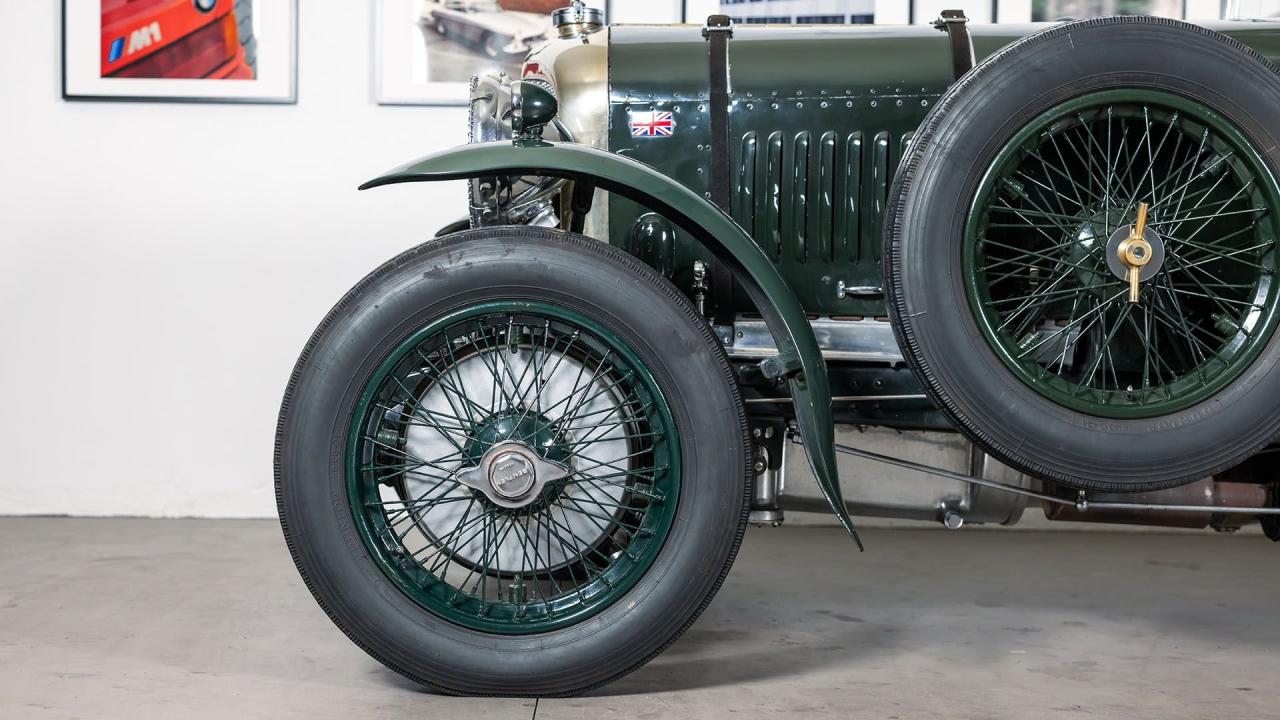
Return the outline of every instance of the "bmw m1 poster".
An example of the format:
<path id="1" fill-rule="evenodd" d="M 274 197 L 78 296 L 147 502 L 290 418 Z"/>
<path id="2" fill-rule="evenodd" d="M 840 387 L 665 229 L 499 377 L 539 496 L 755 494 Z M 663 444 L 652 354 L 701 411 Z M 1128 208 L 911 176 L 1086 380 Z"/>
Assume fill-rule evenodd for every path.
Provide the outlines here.
<path id="1" fill-rule="evenodd" d="M 68 99 L 122 99 L 175 101 L 292 102 L 295 94 L 296 0 L 63 0 L 63 96 Z"/>

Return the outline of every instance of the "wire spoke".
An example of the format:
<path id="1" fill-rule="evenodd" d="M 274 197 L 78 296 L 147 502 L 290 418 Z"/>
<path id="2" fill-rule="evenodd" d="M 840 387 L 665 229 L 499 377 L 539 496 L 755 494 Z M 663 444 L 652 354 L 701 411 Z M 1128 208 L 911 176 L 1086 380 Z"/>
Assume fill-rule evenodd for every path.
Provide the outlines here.
<path id="1" fill-rule="evenodd" d="M 419 603 L 462 624 L 499 625 L 538 631 L 618 599 L 619 581 L 642 571 L 660 544 L 640 540 L 664 532 L 673 515 L 679 474 L 673 470 L 675 440 L 665 430 L 666 406 L 646 376 L 614 340 L 554 315 L 540 315 L 523 304 L 518 311 L 478 313 L 405 345 L 390 371 L 366 389 L 353 438 L 360 501 L 352 507 L 365 515 L 360 527 L 374 556 Z M 568 469 L 565 477 L 533 484 L 518 501 L 504 500 L 484 469 L 512 448 L 540 455 L 543 462 Z"/>
<path id="2" fill-rule="evenodd" d="M 1270 219 L 1280 186 L 1252 160 L 1259 152 L 1240 144 L 1239 134 L 1211 111 L 1177 99 L 1166 104 L 1149 91 L 1141 101 L 1107 90 L 1105 94 L 1122 99 L 1088 104 L 1073 100 L 1060 116 L 1046 113 L 1036 126 L 1023 129 L 1019 145 L 1005 149 L 983 179 L 977 202 L 982 215 L 965 229 L 967 285 L 979 327 L 1007 364 L 1036 390 L 1063 405 L 1108 417 L 1150 417 L 1210 396 L 1232 378 L 1223 369 L 1237 368 L 1280 318 L 1276 242 L 1280 221 Z M 1160 251 L 1143 274 L 1134 303 L 1127 300 L 1127 271 L 1116 254 L 1132 229 L 1140 202 L 1146 204 L 1148 239 Z"/>

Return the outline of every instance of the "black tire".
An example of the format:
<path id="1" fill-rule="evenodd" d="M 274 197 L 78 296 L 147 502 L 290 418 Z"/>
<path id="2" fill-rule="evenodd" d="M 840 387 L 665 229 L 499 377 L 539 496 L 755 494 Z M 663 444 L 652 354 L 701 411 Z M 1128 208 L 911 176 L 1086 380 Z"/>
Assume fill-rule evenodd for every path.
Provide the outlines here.
<path id="1" fill-rule="evenodd" d="M 750 494 L 747 427 L 743 405 L 726 355 L 711 330 L 677 289 L 647 266 L 608 245 L 581 236 L 546 229 L 510 227 L 466 231 L 416 247 L 374 271 L 343 298 L 316 330 L 293 371 L 282 406 L 276 438 L 275 471 L 278 508 L 284 535 L 298 569 L 315 598 L 336 625 L 369 654 L 393 670 L 436 690 L 454 694 L 509 696 L 559 696 L 582 692 L 635 670 L 675 640 L 709 603 L 732 564 L 745 528 Z M 384 356 L 418 328 L 450 311 L 495 299 L 526 299 L 553 303 L 583 314 L 624 340 L 652 375 L 670 407 L 681 441 L 682 472 L 677 508 L 669 534 L 649 569 L 621 599 L 578 624 L 536 635 L 488 634 L 453 624 L 417 605 L 382 573 L 354 531 L 344 483 L 343 460 L 347 429 L 362 389 Z"/>
<path id="2" fill-rule="evenodd" d="M 913 140 L 891 189 L 885 243 L 885 264 L 892 316 L 900 344 L 932 398 L 970 438 L 1003 462 L 1035 476 L 1076 488 L 1139 491 L 1170 487 L 1211 475 L 1241 462 L 1280 435 L 1280 340 L 1274 336 L 1251 366 L 1215 396 L 1182 412 L 1146 419 L 1108 419 L 1070 410 L 1034 391 L 1002 363 L 983 336 L 968 305 L 962 269 L 962 240 L 969 209 L 987 167 L 1021 127 L 1063 101 L 1105 89 L 1143 87 L 1179 94 L 1213 109 L 1242 130 L 1274 172 L 1280 161 L 1280 77 L 1274 67 L 1254 51 L 1223 35 L 1181 22 L 1145 17 L 1096 19 L 1054 27 L 1002 49 L 961 79 L 931 112 Z"/>
<path id="3" fill-rule="evenodd" d="M 1273 515 L 1265 515 L 1259 517 L 1260 523 L 1263 530 L 1264 536 L 1274 542 L 1280 542 L 1280 521 Z"/>

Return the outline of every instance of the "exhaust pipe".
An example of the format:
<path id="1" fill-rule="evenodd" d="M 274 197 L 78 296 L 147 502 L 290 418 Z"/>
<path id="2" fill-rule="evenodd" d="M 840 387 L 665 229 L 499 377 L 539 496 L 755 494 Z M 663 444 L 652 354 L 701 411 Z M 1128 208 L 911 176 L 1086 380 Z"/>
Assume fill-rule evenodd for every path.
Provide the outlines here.
<path id="1" fill-rule="evenodd" d="M 1244 508 L 1266 508 L 1272 505 L 1268 486 L 1241 482 L 1218 481 L 1211 477 L 1190 484 L 1164 490 L 1132 494 L 1090 493 L 1089 502 L 1116 502 L 1141 504 Z M 1108 523 L 1201 529 L 1211 526 L 1220 530 L 1235 530 L 1251 522 L 1255 516 L 1244 514 L 1223 514 L 1203 512 L 1179 512 L 1164 510 L 1095 508 L 1078 509 L 1074 506 L 1043 502 L 1045 517 L 1054 521 Z"/>

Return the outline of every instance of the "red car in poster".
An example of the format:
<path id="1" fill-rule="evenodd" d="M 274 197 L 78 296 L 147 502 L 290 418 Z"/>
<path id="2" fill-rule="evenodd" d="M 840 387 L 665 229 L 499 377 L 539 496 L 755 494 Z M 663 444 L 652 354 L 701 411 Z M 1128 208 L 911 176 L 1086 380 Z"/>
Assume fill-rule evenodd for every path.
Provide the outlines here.
<path id="1" fill-rule="evenodd" d="M 101 77 L 190 79 L 254 79 L 253 61 L 245 51 L 252 41 L 247 17 L 237 18 L 237 11 L 243 16 L 249 15 L 251 4 L 242 0 L 101 0 Z"/>

